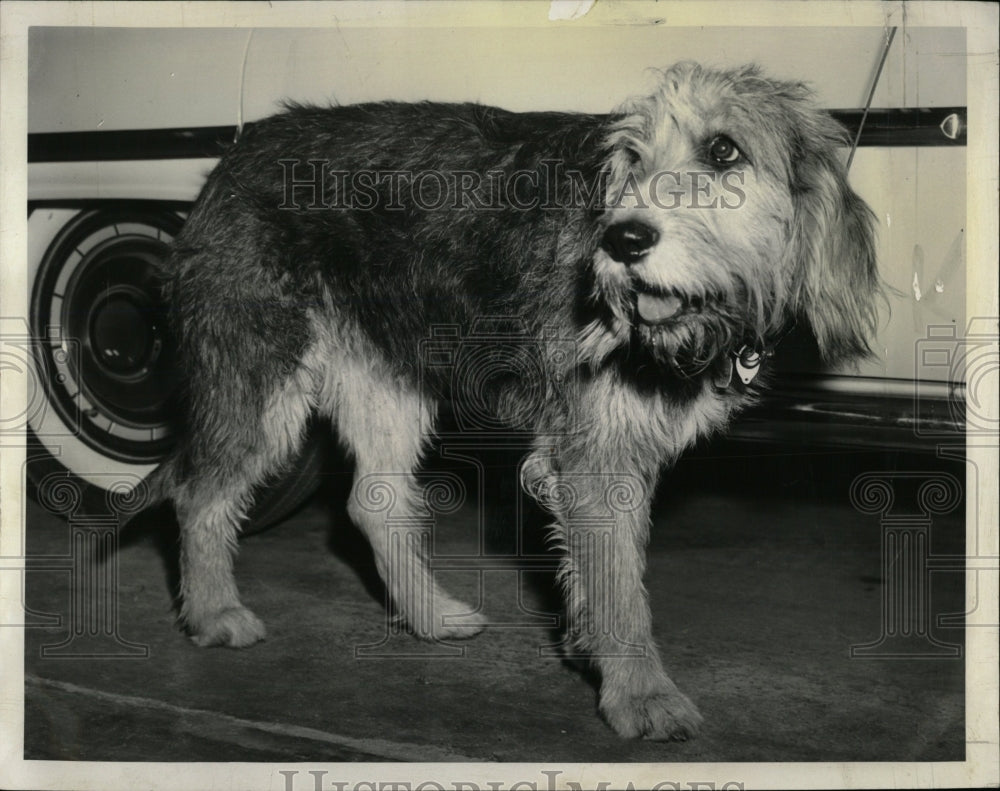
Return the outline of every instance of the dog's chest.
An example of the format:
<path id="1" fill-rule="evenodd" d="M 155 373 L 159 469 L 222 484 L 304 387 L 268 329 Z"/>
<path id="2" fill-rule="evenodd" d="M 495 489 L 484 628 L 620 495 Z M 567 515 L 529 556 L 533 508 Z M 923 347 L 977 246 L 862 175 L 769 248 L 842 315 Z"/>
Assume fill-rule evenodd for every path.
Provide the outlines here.
<path id="1" fill-rule="evenodd" d="M 588 444 L 592 450 L 612 461 L 617 458 L 641 458 L 661 464 L 671 463 L 700 437 L 722 430 L 745 399 L 730 392 L 718 391 L 707 378 L 697 391 L 680 399 L 662 390 L 641 390 L 608 373 L 596 378 L 587 385 L 580 400 L 580 427 L 588 436 Z"/>

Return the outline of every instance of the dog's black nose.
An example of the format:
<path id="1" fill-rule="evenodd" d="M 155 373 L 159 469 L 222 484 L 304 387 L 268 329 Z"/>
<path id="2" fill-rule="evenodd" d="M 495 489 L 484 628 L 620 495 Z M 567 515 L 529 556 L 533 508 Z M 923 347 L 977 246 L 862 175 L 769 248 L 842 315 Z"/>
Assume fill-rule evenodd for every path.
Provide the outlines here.
<path id="1" fill-rule="evenodd" d="M 616 261 L 627 264 L 633 264 L 641 260 L 659 239 L 659 232 L 645 223 L 633 220 L 615 223 L 606 229 L 600 246 Z"/>

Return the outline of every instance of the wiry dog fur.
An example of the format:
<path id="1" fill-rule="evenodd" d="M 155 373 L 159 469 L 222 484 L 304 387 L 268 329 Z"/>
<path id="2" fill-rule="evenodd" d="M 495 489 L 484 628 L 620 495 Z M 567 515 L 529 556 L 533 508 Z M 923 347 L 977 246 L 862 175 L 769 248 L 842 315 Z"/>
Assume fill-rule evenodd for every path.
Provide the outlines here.
<path id="1" fill-rule="evenodd" d="M 291 458 L 311 414 L 325 415 L 357 462 L 349 513 L 369 540 L 395 607 L 419 636 L 431 639 L 469 636 L 482 628 L 482 618 L 446 619 L 472 610 L 438 588 L 415 540 L 392 552 L 382 519 L 365 504 L 373 480 L 393 486 L 398 516 L 421 511 L 415 475 L 442 401 L 487 400 L 499 417 L 534 432 L 536 449 L 523 464 L 522 481 L 554 515 L 573 644 L 592 657 L 601 678 L 599 709 L 618 734 L 663 739 L 694 735 L 702 717 L 668 677 L 652 639 L 651 618 L 642 581 L 650 498 L 660 472 L 698 437 L 722 429 L 756 389 L 724 384 L 740 347 L 764 350 L 796 319 L 808 323 L 830 361 L 864 355 L 875 323 L 876 276 L 871 212 L 847 185 L 841 161 L 842 129 L 814 107 L 803 85 L 766 79 L 753 67 L 720 72 L 682 63 L 661 74 L 656 91 L 607 116 L 552 113 L 515 114 L 474 104 L 384 103 L 328 108 L 294 106 L 249 128 L 212 173 L 173 249 L 168 290 L 186 385 L 186 429 L 178 450 L 149 483 L 174 502 L 182 529 L 182 619 L 198 645 L 248 646 L 265 636 L 264 626 L 240 601 L 232 572 L 236 538 L 255 486 Z M 419 367 L 420 345 L 436 324 L 468 328 L 490 315 L 518 319 L 546 361 L 539 377 L 492 376 L 489 392 L 468 392 L 466 381 Z M 345 177 L 326 180 L 319 196 L 300 186 L 288 194 L 288 174 L 303 183 L 319 167 L 350 175 L 364 170 L 480 174 L 536 173 L 498 200 L 481 181 L 459 201 L 430 209 L 407 193 L 391 195 L 385 182 L 367 190 Z M 610 547 L 588 535 L 593 523 L 613 515 Z M 579 186 L 600 185 L 599 201 L 580 201 Z M 575 353 L 556 354 L 570 340 Z"/>

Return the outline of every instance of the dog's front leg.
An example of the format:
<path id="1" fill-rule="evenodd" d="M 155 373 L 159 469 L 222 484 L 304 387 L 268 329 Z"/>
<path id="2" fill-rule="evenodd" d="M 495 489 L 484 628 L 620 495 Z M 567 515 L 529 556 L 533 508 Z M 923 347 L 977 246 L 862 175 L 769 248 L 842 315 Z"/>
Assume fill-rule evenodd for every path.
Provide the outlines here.
<path id="1" fill-rule="evenodd" d="M 666 674 L 652 637 L 651 614 L 643 579 L 650 515 L 651 485 L 647 476 L 619 473 L 577 473 L 561 471 L 549 493 L 549 504 L 560 518 L 558 528 L 565 531 L 565 556 L 562 574 L 567 599 L 568 635 L 574 648 L 587 655 L 601 673 L 599 709 L 607 721 L 622 737 L 683 740 L 694 735 L 703 719 L 695 707 Z"/>

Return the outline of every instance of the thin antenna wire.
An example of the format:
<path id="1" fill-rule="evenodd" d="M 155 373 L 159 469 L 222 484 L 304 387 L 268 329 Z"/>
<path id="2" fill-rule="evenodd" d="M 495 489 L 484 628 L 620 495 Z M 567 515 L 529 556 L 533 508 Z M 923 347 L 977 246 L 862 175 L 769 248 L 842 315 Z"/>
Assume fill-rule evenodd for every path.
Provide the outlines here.
<path id="1" fill-rule="evenodd" d="M 846 165 L 846 170 L 849 171 L 868 115 L 878 83 L 892 43 L 898 28 L 894 27 L 888 29 L 888 33 L 883 48 L 880 60 L 869 91 L 863 114 L 858 127 Z"/>
<path id="2" fill-rule="evenodd" d="M 247 38 L 244 50 L 240 78 L 237 121 L 235 134 L 233 142 L 237 142 L 241 136 L 244 123 L 243 119 L 244 107 L 245 81 L 249 51 L 253 35 L 254 29 L 251 28 Z"/>

